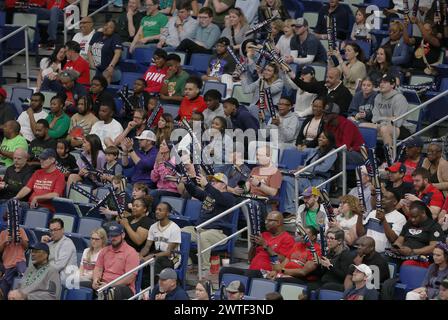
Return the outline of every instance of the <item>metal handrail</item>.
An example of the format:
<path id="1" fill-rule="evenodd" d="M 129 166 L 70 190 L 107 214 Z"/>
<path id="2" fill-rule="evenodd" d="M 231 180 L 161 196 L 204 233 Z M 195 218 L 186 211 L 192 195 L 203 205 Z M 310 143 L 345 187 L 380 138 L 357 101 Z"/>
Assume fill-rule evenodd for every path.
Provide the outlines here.
<path id="1" fill-rule="evenodd" d="M 436 101 L 441 98 L 448 94 L 448 91 L 445 91 L 434 97 L 415 107 L 401 115 L 391 120 L 392 126 L 394 127 L 393 134 L 393 141 L 392 145 L 393 151 L 393 156 L 395 159 L 396 155 L 397 143 L 397 138 L 398 138 L 396 133 L 395 126 L 396 122 L 425 107 L 435 101 Z"/>
<path id="2" fill-rule="evenodd" d="M 203 228 L 213 222 L 231 213 L 245 205 L 251 201 L 250 199 L 247 199 L 232 207 L 210 219 L 206 221 L 195 227 L 196 233 L 196 237 L 198 261 L 198 276 L 199 280 L 202 280 L 202 253 L 206 252 L 212 249 L 218 245 L 234 237 L 247 230 L 250 232 L 249 221 L 248 222 L 248 226 L 232 234 L 224 239 L 213 245 L 205 249 L 201 250 L 200 240 L 201 236 L 200 234 Z M 250 241 L 250 237 L 248 237 L 248 242 Z"/>
<path id="3" fill-rule="evenodd" d="M 25 47 L 14 54 L 10 56 L 1 62 L 0 61 L 0 66 L 1 66 L 12 59 L 19 55 L 23 52 L 25 52 L 25 57 L 26 75 L 27 87 L 30 87 L 30 74 L 29 61 L 28 36 L 28 32 L 29 26 L 25 25 L 14 31 L 4 37 L 0 39 L 0 43 L 10 38 L 16 34 L 23 31 L 24 33 L 24 37 Z"/>
<path id="4" fill-rule="evenodd" d="M 153 288 L 154 286 L 154 268 L 155 258 L 151 258 L 129 271 L 110 282 L 105 285 L 97 290 L 98 293 L 100 293 L 112 286 L 123 279 L 129 276 L 135 272 L 138 271 L 143 268 L 149 264 L 150 264 L 150 274 L 151 272 L 150 281 L 150 287 Z"/>
<path id="5" fill-rule="evenodd" d="M 342 186 L 343 190 L 342 191 L 344 196 L 346 193 L 346 183 L 347 179 L 346 170 L 346 156 L 347 146 L 343 145 L 327 154 L 323 157 L 317 160 L 301 169 L 294 173 L 294 180 L 295 196 L 298 197 L 298 179 L 300 174 L 307 171 L 307 170 L 312 168 L 318 164 L 319 164 L 331 156 L 340 152 L 342 152 L 342 171 L 337 174 L 337 178 L 342 173 L 343 181 Z M 296 212 L 298 211 L 298 198 L 295 202 Z"/>
<path id="6" fill-rule="evenodd" d="M 442 118 L 438 120 L 430 125 L 415 133 L 397 143 L 397 147 L 399 146 L 410 139 L 416 136 L 418 136 L 430 129 L 446 120 L 448 120 L 448 115 L 447 115 Z"/>

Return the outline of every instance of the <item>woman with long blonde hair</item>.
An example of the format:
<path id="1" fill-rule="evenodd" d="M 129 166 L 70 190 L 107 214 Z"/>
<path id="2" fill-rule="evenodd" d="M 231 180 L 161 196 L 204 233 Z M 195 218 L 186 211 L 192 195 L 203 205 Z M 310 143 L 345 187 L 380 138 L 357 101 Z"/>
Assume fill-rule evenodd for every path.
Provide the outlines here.
<path id="1" fill-rule="evenodd" d="M 251 37 L 246 37 L 246 33 L 249 29 L 249 25 L 243 12 L 240 8 L 234 8 L 229 10 L 226 22 L 226 26 L 222 32 L 221 37 L 224 37 L 230 40 L 230 45 L 234 51 L 238 51 L 240 48 L 243 41 Z"/>
<path id="2" fill-rule="evenodd" d="M 102 228 L 98 228 L 91 231 L 90 246 L 84 250 L 82 256 L 79 270 L 81 285 L 84 286 L 91 287 L 93 276 L 93 272 L 95 265 L 97 259 L 100 251 L 107 245 L 107 235 L 106 231 Z"/>

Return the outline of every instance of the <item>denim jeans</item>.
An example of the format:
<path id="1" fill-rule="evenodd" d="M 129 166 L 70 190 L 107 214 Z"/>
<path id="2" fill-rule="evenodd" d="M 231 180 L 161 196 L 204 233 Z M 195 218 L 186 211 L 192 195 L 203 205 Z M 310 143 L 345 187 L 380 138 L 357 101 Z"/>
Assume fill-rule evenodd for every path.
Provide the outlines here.
<path id="1" fill-rule="evenodd" d="M 59 21 L 63 21 L 64 13 L 64 11 L 56 7 L 51 8 L 53 9 L 37 8 L 30 8 L 28 12 L 37 14 L 37 17 L 38 21 L 41 20 L 49 20 L 48 28 L 47 31 L 49 36 L 48 40 L 52 41 L 56 41 L 57 37 L 57 33 L 58 23 Z"/>

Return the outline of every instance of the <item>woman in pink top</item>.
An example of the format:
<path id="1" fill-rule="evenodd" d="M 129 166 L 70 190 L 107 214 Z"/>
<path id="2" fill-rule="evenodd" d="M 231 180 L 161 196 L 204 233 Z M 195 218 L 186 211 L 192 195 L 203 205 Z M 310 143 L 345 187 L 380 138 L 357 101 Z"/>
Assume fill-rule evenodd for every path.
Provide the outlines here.
<path id="1" fill-rule="evenodd" d="M 154 213 L 156 208 L 159 203 L 162 196 L 167 196 L 180 197 L 177 187 L 176 179 L 170 179 L 175 175 L 171 169 L 165 166 L 165 161 L 169 161 L 173 164 L 175 163 L 174 158 L 170 159 L 170 149 L 167 144 L 166 140 L 163 140 L 160 145 L 158 154 L 155 163 L 153 170 L 151 172 L 151 180 L 157 184 L 157 189 L 150 191 L 150 195 L 153 197 L 152 210 Z"/>

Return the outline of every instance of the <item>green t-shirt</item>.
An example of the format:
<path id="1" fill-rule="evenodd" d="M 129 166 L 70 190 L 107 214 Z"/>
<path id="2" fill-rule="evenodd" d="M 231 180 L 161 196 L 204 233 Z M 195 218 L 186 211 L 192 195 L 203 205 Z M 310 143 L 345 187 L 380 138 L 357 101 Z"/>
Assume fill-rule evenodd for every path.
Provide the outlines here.
<path id="1" fill-rule="evenodd" d="M 179 75 L 174 75 L 168 79 L 163 80 L 167 84 L 168 94 L 170 96 L 182 96 L 185 94 L 183 93 L 186 81 L 189 77 L 189 74 L 183 70 L 182 71 Z"/>
<path id="2" fill-rule="evenodd" d="M 2 142 L 0 146 L 1 151 L 13 152 L 17 149 L 20 148 L 24 149 L 26 152 L 28 149 L 28 145 L 26 140 L 23 136 L 19 135 L 12 139 L 8 139 L 5 137 Z M 12 165 L 13 164 L 13 160 L 9 158 L 2 156 L 1 155 L 0 160 L 0 161 L 4 166 L 8 167 Z"/>
<path id="3" fill-rule="evenodd" d="M 220 13 L 216 13 L 216 9 L 214 8 L 213 1 L 210 1 L 208 5 L 212 10 L 213 12 L 213 23 L 220 25 L 224 25 L 224 21 L 225 17 L 228 13 L 228 10 L 229 10 L 234 7 L 235 1 L 236 0 L 220 0 L 220 2 L 225 4 L 229 6 L 229 9 L 225 11 Z"/>
<path id="4" fill-rule="evenodd" d="M 316 220 L 317 216 L 317 213 L 319 209 L 313 210 L 311 210 L 309 209 L 306 214 L 305 221 L 305 225 L 315 227 L 317 231 L 319 228 L 319 227 Z"/>
<path id="5" fill-rule="evenodd" d="M 159 13 L 154 16 L 146 16 L 142 18 L 141 23 L 140 23 L 143 29 L 143 36 L 144 38 L 153 36 L 158 35 L 161 33 L 161 29 L 167 25 L 168 21 L 168 17 L 161 13 Z"/>
<path id="6" fill-rule="evenodd" d="M 63 114 L 57 121 L 53 128 L 49 129 L 49 136 L 54 139 L 57 139 L 65 136 L 67 133 L 69 129 L 70 125 L 70 117 L 65 113 L 63 113 Z M 51 112 L 47 117 L 46 119 L 48 122 L 50 124 L 54 118 L 54 116 Z"/>

